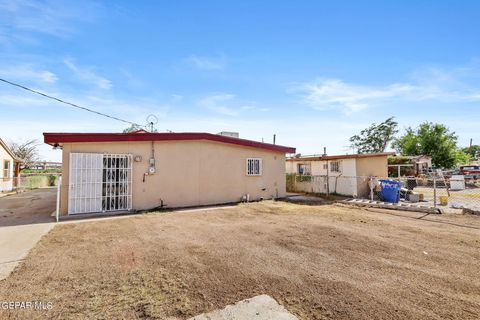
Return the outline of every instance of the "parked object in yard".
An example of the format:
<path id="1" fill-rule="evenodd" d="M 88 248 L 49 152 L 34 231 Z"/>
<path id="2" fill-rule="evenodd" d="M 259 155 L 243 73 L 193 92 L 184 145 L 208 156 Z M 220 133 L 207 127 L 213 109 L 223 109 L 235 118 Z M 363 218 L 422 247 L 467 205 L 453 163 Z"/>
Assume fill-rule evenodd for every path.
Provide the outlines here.
<path id="1" fill-rule="evenodd" d="M 465 176 L 466 176 L 466 178 L 480 179 L 480 165 L 469 165 L 467 166 L 461 166 L 460 169 L 460 173 Z"/>
<path id="2" fill-rule="evenodd" d="M 445 206 L 449 205 L 448 204 L 448 196 L 441 196 L 439 197 L 440 201 L 440 205 Z"/>
<path id="3" fill-rule="evenodd" d="M 407 193 L 407 199 L 409 202 L 416 203 L 420 201 L 420 195 L 418 194 L 413 193 L 409 193 L 408 195 Z"/>
<path id="4" fill-rule="evenodd" d="M 407 177 L 406 184 L 406 188 L 409 190 L 413 190 L 416 186 L 417 188 L 417 181 L 415 177 Z"/>
<path id="5" fill-rule="evenodd" d="M 453 175 L 450 179 L 450 190 L 455 190 L 453 191 L 461 190 L 465 190 L 465 177 L 462 175 Z"/>
<path id="6" fill-rule="evenodd" d="M 391 180 L 380 180 L 380 182 L 382 189 L 380 193 L 380 196 L 384 201 L 392 203 L 398 203 L 400 199 L 400 189 L 401 185 L 400 182 L 395 181 Z"/>

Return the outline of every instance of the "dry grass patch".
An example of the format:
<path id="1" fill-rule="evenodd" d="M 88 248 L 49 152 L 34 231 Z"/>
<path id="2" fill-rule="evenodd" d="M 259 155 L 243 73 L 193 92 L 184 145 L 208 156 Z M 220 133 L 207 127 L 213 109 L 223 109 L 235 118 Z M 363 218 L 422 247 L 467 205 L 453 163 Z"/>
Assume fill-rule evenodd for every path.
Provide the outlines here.
<path id="1" fill-rule="evenodd" d="M 206 211 L 150 214 L 128 218 L 58 226 L 38 244 L 23 264 L 7 279 L 0 284 L 0 298 L 4 300 L 53 301 L 54 308 L 48 312 L 2 311 L 0 317 L 23 318 L 131 318 L 181 319 L 218 308 L 263 293 L 271 295 L 301 319 L 353 318 L 362 319 L 410 318 L 427 319 L 477 319 L 480 315 L 480 220 L 476 217 L 458 216 L 424 217 L 432 221 L 415 219 L 424 214 L 407 212 L 372 211 L 335 205 L 309 206 L 267 201 L 262 203 L 242 205 L 234 208 Z"/>

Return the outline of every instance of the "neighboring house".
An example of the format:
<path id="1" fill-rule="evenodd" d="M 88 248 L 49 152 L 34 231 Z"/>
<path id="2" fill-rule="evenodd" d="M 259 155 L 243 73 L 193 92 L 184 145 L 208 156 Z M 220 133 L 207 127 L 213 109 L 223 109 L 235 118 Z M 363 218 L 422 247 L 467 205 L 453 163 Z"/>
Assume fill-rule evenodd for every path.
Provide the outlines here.
<path id="1" fill-rule="evenodd" d="M 309 156 L 291 157 L 286 160 L 286 172 L 302 175 L 321 176 L 317 180 L 325 181 L 320 183 L 304 183 L 304 187 L 309 188 L 309 185 L 313 185 L 313 189 L 303 191 L 325 193 L 328 187 L 329 192 L 351 196 L 357 196 L 367 192 L 367 185 L 366 180 L 370 177 L 387 177 L 388 173 L 388 156 L 395 154 L 393 153 L 373 153 L 371 154 L 329 155 L 319 156 Z M 303 181 L 308 181 L 308 179 L 303 179 Z"/>
<path id="2" fill-rule="evenodd" d="M 18 176 L 19 166 L 20 160 L 16 158 L 14 154 L 4 142 L 4 141 L 0 139 L 0 163 L 1 167 L 0 174 L 0 192 L 7 192 L 12 190 L 14 186 L 14 177 Z"/>
<path id="3" fill-rule="evenodd" d="M 389 170 L 389 176 L 399 177 L 404 176 L 417 176 L 428 172 L 428 170 L 432 168 L 432 157 L 424 155 L 419 155 L 417 156 L 392 156 L 388 158 Z"/>
<path id="4" fill-rule="evenodd" d="M 217 204 L 282 197 L 286 196 L 285 165 L 285 153 L 295 153 L 294 148 L 242 139 L 230 136 L 205 133 L 149 133 L 142 130 L 131 133 L 44 133 L 44 142 L 63 149 L 62 181 L 60 210 L 62 214 L 153 209 L 159 207 L 182 207 Z"/>

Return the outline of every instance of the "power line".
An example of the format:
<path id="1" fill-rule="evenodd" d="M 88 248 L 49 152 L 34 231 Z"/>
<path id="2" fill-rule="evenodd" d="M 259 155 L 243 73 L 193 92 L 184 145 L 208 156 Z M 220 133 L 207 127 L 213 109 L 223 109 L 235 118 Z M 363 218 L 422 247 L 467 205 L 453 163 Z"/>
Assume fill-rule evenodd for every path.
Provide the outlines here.
<path id="1" fill-rule="evenodd" d="M 136 123 L 126 120 L 113 116 L 100 112 L 84 107 L 78 105 L 49 95 L 33 89 L 27 87 L 7 80 L 0 78 L 0 81 L 20 88 L 25 90 L 42 96 L 70 106 L 76 108 L 89 112 L 102 116 L 115 120 L 130 124 L 131 125 L 142 127 L 144 127 Z"/>

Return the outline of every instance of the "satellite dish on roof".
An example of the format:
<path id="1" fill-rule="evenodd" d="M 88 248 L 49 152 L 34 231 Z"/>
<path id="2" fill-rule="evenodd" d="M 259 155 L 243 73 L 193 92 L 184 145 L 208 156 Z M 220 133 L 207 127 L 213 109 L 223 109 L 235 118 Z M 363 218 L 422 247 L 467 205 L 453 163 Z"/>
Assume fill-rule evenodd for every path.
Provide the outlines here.
<path id="1" fill-rule="evenodd" d="M 149 115 L 148 115 L 146 119 L 149 124 L 156 124 L 158 123 L 158 119 L 155 115 L 151 114 Z"/>
<path id="2" fill-rule="evenodd" d="M 158 119 L 155 115 L 151 114 L 149 115 L 148 115 L 146 119 L 148 124 L 150 127 L 150 132 L 154 132 L 154 125 L 158 123 Z"/>

